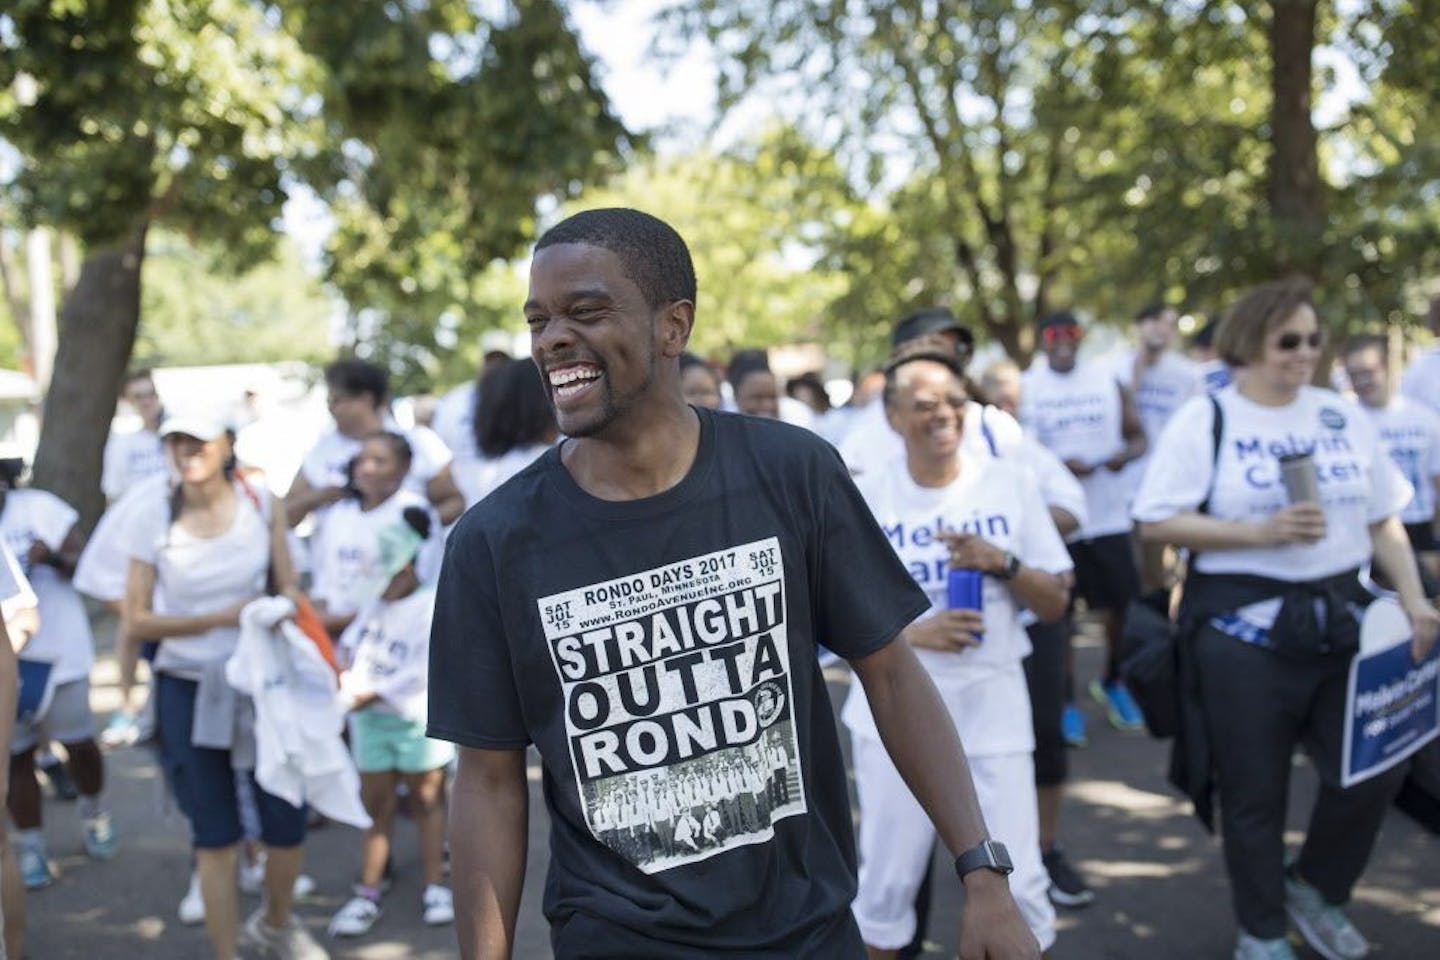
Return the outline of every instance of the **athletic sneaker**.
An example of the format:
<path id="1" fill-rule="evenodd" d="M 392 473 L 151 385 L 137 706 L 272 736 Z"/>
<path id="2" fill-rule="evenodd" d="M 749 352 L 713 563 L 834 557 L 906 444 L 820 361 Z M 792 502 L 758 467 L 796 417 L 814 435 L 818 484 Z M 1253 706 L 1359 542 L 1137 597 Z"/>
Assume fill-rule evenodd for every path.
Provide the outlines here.
<path id="1" fill-rule="evenodd" d="M 262 895 L 266 860 L 263 850 L 252 864 L 242 860 L 239 870 L 239 888 L 244 895 Z M 301 900 L 313 893 L 316 888 L 316 882 L 311 876 L 302 873 L 297 876 L 293 886 L 293 896 L 296 901 Z"/>
<path id="2" fill-rule="evenodd" d="M 107 860 L 112 858 L 116 851 L 116 837 L 111 816 L 108 812 L 102 812 L 83 821 L 83 845 L 88 857 L 99 860 Z"/>
<path id="3" fill-rule="evenodd" d="M 192 926 L 203 923 L 205 916 L 205 906 L 201 890 L 198 873 L 192 873 L 188 890 L 178 906 L 177 916 L 181 925 Z"/>
<path id="4" fill-rule="evenodd" d="M 66 801 L 76 801 L 79 795 L 65 764 L 53 755 L 49 755 L 47 759 L 41 761 L 39 768 L 45 775 L 57 800 Z"/>
<path id="5" fill-rule="evenodd" d="M 1283 938 L 1263 940 L 1242 932 L 1240 932 L 1234 954 L 1234 960 L 1297 960 L 1287 939 Z"/>
<path id="6" fill-rule="evenodd" d="M 1077 908 L 1091 904 L 1095 898 L 1094 891 L 1087 886 L 1079 874 L 1068 862 L 1060 848 L 1055 848 L 1042 854 L 1042 860 L 1050 880 L 1048 894 L 1051 901 L 1058 906 Z"/>
<path id="7" fill-rule="evenodd" d="M 1068 746 L 1074 748 L 1082 748 L 1087 745 L 1086 724 L 1084 715 L 1075 703 L 1067 703 L 1063 709 L 1061 726 L 1063 739 Z"/>
<path id="8" fill-rule="evenodd" d="M 27 890 L 37 890 L 49 886 L 56 877 L 56 872 L 49 860 L 43 847 L 29 848 L 22 847 L 18 850 L 19 866 L 23 882 Z"/>
<path id="9" fill-rule="evenodd" d="M 1105 708 L 1109 722 L 1118 730 L 1142 730 L 1144 726 L 1143 714 L 1126 687 L 1118 681 L 1103 684 L 1098 681 L 1091 681 L 1089 689 L 1093 698 Z"/>
<path id="10" fill-rule="evenodd" d="M 328 927 L 328 935 L 333 938 L 362 936 L 369 932 L 382 912 L 379 903 L 364 896 L 355 896 L 342 906 L 332 918 Z"/>
<path id="11" fill-rule="evenodd" d="M 298 917 L 291 915 L 284 926 L 278 929 L 268 926 L 264 921 L 264 912 L 262 908 L 253 913 L 244 924 L 243 933 L 248 941 L 261 949 L 262 955 L 275 957 L 279 960 L 329 960 L 329 953 L 312 938 Z"/>
<path id="12" fill-rule="evenodd" d="M 1292 921 L 1311 948 L 1328 960 L 1359 960 L 1370 953 L 1370 945 L 1339 907 L 1328 904 L 1316 888 L 1298 879 L 1291 871 L 1287 871 L 1285 879 L 1286 910 Z"/>
<path id="13" fill-rule="evenodd" d="M 448 925 L 454 921 L 454 908 L 451 890 L 447 886 L 431 884 L 425 888 L 422 899 L 424 924 L 435 926 Z"/>
<path id="14" fill-rule="evenodd" d="M 139 740 L 139 725 L 134 715 L 124 711 L 118 711 L 112 716 L 100 735 L 99 739 L 102 746 L 108 749 L 114 749 L 133 745 Z"/>

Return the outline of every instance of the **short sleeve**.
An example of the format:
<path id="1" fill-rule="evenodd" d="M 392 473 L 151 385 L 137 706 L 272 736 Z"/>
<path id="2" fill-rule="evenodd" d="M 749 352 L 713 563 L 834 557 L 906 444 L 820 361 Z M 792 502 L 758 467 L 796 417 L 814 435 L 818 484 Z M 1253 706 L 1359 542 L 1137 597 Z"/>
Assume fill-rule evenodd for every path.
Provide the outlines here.
<path id="1" fill-rule="evenodd" d="M 825 493 L 818 521 L 817 555 L 811 558 L 816 640 L 845 659 L 859 659 L 884 647 L 905 627 L 929 609 L 929 601 L 902 564 L 837 456 L 832 467 L 827 462 L 823 479 Z"/>
<path id="2" fill-rule="evenodd" d="M 59 551 L 64 541 L 80 517 L 78 512 L 61 498 L 44 491 L 32 491 L 37 508 L 35 512 L 34 528 L 39 539 L 52 551 Z"/>
<path id="3" fill-rule="evenodd" d="M 1055 454 L 1037 442 L 1027 439 L 1022 449 L 1023 458 L 1034 474 L 1039 485 L 1040 495 L 1046 507 L 1060 509 L 1071 515 L 1082 529 L 1088 522 L 1088 512 L 1084 489 L 1078 480 Z"/>
<path id="4" fill-rule="evenodd" d="M 33 606 L 36 602 L 35 594 L 19 562 L 6 542 L 0 537 L 0 604 L 4 604 L 6 609 Z"/>
<path id="5" fill-rule="evenodd" d="M 524 720 L 498 594 L 495 567 L 490 548 L 473 522 L 458 529 L 448 542 L 436 592 L 434 617 L 430 634 L 428 736 L 476 749 L 521 749 L 531 742 Z"/>
<path id="6" fill-rule="evenodd" d="M 411 446 L 413 458 L 411 470 L 412 474 L 427 483 L 449 465 L 453 457 L 449 448 L 435 431 L 424 427 L 417 427 L 407 432 L 407 439 Z"/>
<path id="7" fill-rule="evenodd" d="M 1369 482 L 1369 506 L 1365 512 L 1365 518 L 1374 525 L 1401 512 L 1416 494 L 1415 488 L 1380 446 L 1380 440 L 1374 438 L 1373 442 L 1375 470 Z"/>
<path id="8" fill-rule="evenodd" d="M 1440 414 L 1436 414 L 1426 408 L 1419 408 L 1419 413 L 1423 416 L 1430 445 L 1430 458 L 1426 468 L 1426 476 L 1433 478 L 1440 477 Z"/>
<path id="9" fill-rule="evenodd" d="M 1021 514 L 1023 525 L 1017 554 L 1025 565 L 1048 573 L 1059 574 L 1073 569 L 1073 561 L 1051 517 L 1037 480 L 1029 469 L 1016 470 L 1020 478 Z"/>
<path id="10" fill-rule="evenodd" d="M 1183 513 L 1193 512 L 1205 501 L 1213 479 L 1215 454 L 1211 440 L 1213 428 L 1213 405 L 1207 397 L 1197 397 L 1189 400 L 1179 409 L 1161 433 L 1150 458 L 1132 509 L 1133 518 L 1139 522 L 1159 522 Z"/>
<path id="11" fill-rule="evenodd" d="M 145 501 L 132 504 L 125 517 L 122 541 L 129 556 L 155 566 L 169 519 L 169 503 Z"/>

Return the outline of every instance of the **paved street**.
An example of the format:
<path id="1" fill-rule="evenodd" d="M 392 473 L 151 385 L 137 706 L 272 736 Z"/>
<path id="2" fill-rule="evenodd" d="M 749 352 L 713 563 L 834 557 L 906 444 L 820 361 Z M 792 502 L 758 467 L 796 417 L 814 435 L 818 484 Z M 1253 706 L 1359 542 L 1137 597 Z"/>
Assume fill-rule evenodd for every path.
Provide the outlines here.
<path id="1" fill-rule="evenodd" d="M 1091 747 L 1074 753 L 1074 778 L 1065 829 L 1070 854 L 1094 882 L 1100 901 L 1088 910 L 1066 914 L 1055 958 L 1227 958 L 1234 937 L 1217 844 L 1205 834 L 1163 783 L 1164 746 L 1141 735 L 1122 735 L 1098 725 L 1098 713 L 1091 710 Z M 81 853 L 75 807 L 47 800 L 47 835 L 64 875 L 53 887 L 30 896 L 31 956 L 37 960 L 132 958 L 186 960 L 207 956 L 203 929 L 181 927 L 174 912 L 187 883 L 186 825 L 177 812 L 164 809 L 155 766 L 144 749 L 126 749 L 110 756 L 110 793 L 122 835 L 122 853 L 109 863 L 89 863 Z M 1440 957 L 1440 843 L 1397 814 L 1386 826 L 1378 852 L 1358 894 L 1352 917 L 1391 959 Z M 368 938 L 333 945 L 334 957 L 358 960 L 437 960 L 455 955 L 451 928 L 426 929 L 419 919 L 420 884 L 410 823 L 402 822 L 396 849 L 397 880 L 385 903 L 386 912 Z M 300 911 L 317 936 L 347 893 L 357 862 L 357 833 L 333 825 L 311 835 L 307 871 L 319 882 L 316 893 Z M 545 925 L 539 914 L 547 823 L 539 797 L 538 773 L 532 769 L 533 797 L 529 866 L 517 956 L 525 959 L 549 957 Z M 957 890 L 944 871 L 937 902 L 936 957 L 953 955 Z M 1298 829 L 1312 790 L 1312 775 L 1297 770 L 1292 824 Z M 107 710 L 113 704 L 112 667 L 107 658 L 96 675 L 96 709 Z M 1081 650 L 1080 669 L 1085 678 L 1098 662 L 1098 651 L 1088 641 Z M 842 696 L 846 679 L 842 670 L 832 688 Z"/>

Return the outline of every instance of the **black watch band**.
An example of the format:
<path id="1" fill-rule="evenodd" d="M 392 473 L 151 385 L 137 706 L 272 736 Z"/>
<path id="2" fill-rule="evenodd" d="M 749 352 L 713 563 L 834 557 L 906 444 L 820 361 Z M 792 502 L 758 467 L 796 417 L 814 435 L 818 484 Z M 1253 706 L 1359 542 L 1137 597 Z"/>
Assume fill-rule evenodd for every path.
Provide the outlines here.
<path id="1" fill-rule="evenodd" d="M 996 577 L 1003 581 L 1008 581 L 1013 579 L 1020 571 L 1022 563 L 1019 557 L 1012 552 L 1006 551 L 1004 558 L 1004 563 L 1000 571 L 996 573 Z"/>
<path id="2" fill-rule="evenodd" d="M 978 869 L 988 869 L 1002 876 L 1008 876 L 1013 870 L 1013 864 L 1006 848 L 1002 843 L 987 839 L 955 859 L 955 869 L 958 876 L 963 880 L 966 875 Z"/>

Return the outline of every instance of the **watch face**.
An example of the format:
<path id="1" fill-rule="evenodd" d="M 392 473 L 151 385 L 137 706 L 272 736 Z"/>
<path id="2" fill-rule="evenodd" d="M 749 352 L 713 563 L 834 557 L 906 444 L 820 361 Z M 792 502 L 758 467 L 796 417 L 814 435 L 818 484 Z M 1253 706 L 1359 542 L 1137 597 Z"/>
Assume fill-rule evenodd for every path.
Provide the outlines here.
<path id="1" fill-rule="evenodd" d="M 1007 874 L 1013 871 L 1013 863 L 1008 853 L 1007 849 L 1002 843 L 996 842 L 989 842 L 988 847 L 990 852 L 995 866 Z"/>

